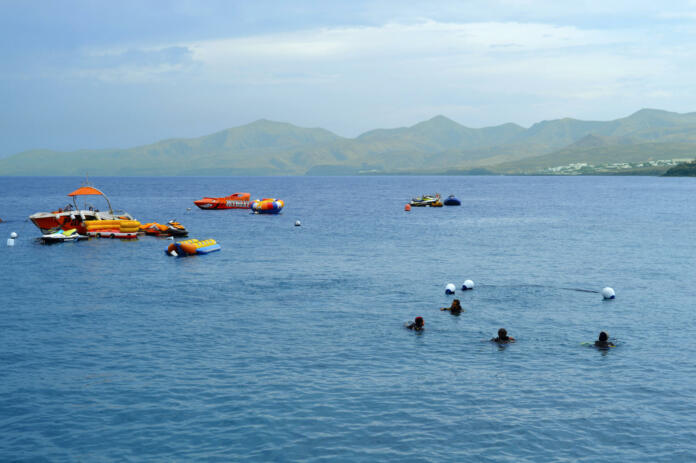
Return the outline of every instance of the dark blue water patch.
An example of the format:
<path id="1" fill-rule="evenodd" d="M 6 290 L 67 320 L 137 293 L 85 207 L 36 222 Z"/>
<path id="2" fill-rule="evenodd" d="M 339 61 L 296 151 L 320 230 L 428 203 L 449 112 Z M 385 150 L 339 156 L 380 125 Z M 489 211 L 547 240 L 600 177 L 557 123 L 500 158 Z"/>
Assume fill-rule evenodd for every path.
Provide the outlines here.
<path id="1" fill-rule="evenodd" d="M 26 218 L 35 211 L 56 209 L 82 180 L 74 178 L 0 178 L 0 264 L 6 279 L 0 310 L 0 454 L 4 460 L 56 461 L 191 460 L 222 461 L 598 461 L 692 461 L 696 455 L 695 330 L 692 318 L 696 208 L 690 200 L 696 187 L 689 179 L 634 178 L 466 177 L 232 178 L 102 178 L 92 180 L 117 205 L 145 222 L 179 219 L 196 239 L 215 238 L 222 246 L 221 253 L 178 259 L 163 254 L 170 241 L 146 237 L 134 241 L 96 240 L 45 246 L 36 241 L 40 233 Z M 191 202 L 206 195 L 224 195 L 238 191 L 284 199 L 287 207 L 280 216 L 256 216 L 243 211 L 200 211 Z M 411 197 L 428 192 L 454 194 L 463 201 L 460 208 L 402 210 Z M 590 347 L 601 330 L 607 330 L 618 347 L 603 351 Z M 518 342 L 503 347 L 488 341 L 504 326 Z M 475 280 L 476 289 L 445 296 L 446 282 L 459 288 L 465 279 Z M 403 323 L 421 315 L 427 323 L 422 334 L 404 329 Z M 441 311 L 456 296 L 465 310 L 459 317 Z M 598 292 L 606 285 L 616 289 L 617 299 L 605 302 Z M 12 230 L 20 235 L 13 248 L 3 246 Z"/>

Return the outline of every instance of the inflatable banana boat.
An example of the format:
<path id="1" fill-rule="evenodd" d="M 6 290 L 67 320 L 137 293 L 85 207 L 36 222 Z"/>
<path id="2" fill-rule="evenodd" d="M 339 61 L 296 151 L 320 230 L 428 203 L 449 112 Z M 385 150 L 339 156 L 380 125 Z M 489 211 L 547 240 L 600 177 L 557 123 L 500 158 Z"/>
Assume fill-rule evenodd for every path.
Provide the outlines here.
<path id="1" fill-rule="evenodd" d="M 123 238 L 132 239 L 137 238 L 137 234 L 140 226 L 140 222 L 135 220 L 91 220 L 83 222 L 86 226 L 88 236 L 94 237 L 117 238 Z"/>
<path id="2" fill-rule="evenodd" d="M 221 247 L 214 239 L 209 239 L 201 241 L 195 239 L 191 239 L 170 244 L 165 252 L 165 254 L 176 257 L 181 257 L 199 254 L 206 254 L 217 251 L 220 251 Z"/>

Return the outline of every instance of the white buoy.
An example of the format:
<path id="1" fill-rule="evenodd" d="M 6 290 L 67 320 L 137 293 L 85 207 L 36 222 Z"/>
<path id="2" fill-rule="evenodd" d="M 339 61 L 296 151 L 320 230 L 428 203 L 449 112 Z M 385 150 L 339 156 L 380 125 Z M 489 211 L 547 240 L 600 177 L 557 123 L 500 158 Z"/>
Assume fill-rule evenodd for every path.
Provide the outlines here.
<path id="1" fill-rule="evenodd" d="M 301 226 L 301 222 L 300 220 L 296 220 L 295 222 L 295 226 L 297 227 Z"/>
<path id="2" fill-rule="evenodd" d="M 451 295 L 455 294 L 455 290 L 456 288 L 454 284 L 450 283 L 448 284 L 447 284 L 445 288 L 445 292 L 447 295 Z"/>
<path id="3" fill-rule="evenodd" d="M 474 289 L 474 282 L 471 280 L 465 280 L 461 288 L 463 290 L 470 290 Z"/>
<path id="4" fill-rule="evenodd" d="M 615 291 L 610 287 L 606 287 L 602 289 L 601 293 L 604 299 L 607 300 L 611 299 L 615 299 Z"/>
<path id="5" fill-rule="evenodd" d="M 12 232 L 10 235 L 10 238 L 14 239 L 18 237 L 18 236 L 16 232 Z"/>
<path id="6" fill-rule="evenodd" d="M 15 240 L 11 238 L 8 238 L 7 241 L 7 246 L 14 246 L 15 244 Z"/>

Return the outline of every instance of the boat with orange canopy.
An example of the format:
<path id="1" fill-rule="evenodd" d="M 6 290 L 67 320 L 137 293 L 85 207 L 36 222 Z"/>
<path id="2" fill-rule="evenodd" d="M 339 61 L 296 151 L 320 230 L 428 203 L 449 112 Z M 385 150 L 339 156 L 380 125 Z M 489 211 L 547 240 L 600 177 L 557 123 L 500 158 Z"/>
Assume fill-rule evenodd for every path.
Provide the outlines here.
<path id="1" fill-rule="evenodd" d="M 229 196 L 215 198 L 211 197 L 207 197 L 194 201 L 194 204 L 200 208 L 205 210 L 220 209 L 249 209 L 250 201 L 250 193 L 235 193 Z"/>
<path id="2" fill-rule="evenodd" d="M 87 231 L 86 221 L 103 220 L 134 220 L 131 215 L 123 211 L 113 209 L 108 198 L 103 192 L 96 188 L 91 186 L 83 186 L 67 195 L 72 198 L 72 204 L 68 203 L 67 205 L 52 212 L 38 212 L 33 214 L 28 218 L 45 234 L 53 233 L 59 230 L 65 230 L 76 229 L 77 233 L 84 235 Z M 78 206 L 77 197 L 93 197 L 96 196 L 101 196 L 106 202 L 108 210 L 101 211 L 93 205 L 84 201 L 82 207 Z"/>

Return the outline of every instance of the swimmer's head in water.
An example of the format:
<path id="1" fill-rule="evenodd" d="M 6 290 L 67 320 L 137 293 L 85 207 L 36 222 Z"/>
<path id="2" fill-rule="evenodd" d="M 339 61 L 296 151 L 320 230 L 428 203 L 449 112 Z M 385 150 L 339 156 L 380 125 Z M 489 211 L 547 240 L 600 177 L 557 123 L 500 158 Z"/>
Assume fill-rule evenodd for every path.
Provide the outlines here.
<path id="1" fill-rule="evenodd" d="M 600 332 L 598 339 L 600 342 L 604 342 L 608 341 L 608 333 L 604 331 Z"/>
<path id="2" fill-rule="evenodd" d="M 498 337 L 501 339 L 507 339 L 507 333 L 506 329 L 502 328 L 501 327 L 498 331 Z"/>
<path id="3" fill-rule="evenodd" d="M 420 317 L 416 317 L 414 321 L 416 326 L 418 326 L 420 327 L 424 325 L 424 320 L 423 318 L 419 316 Z"/>

